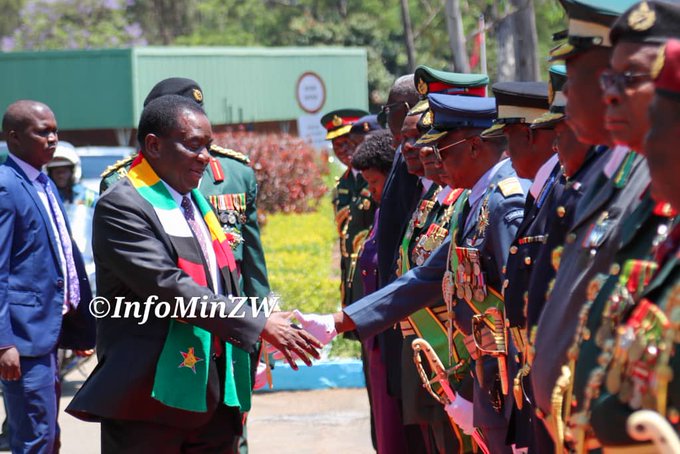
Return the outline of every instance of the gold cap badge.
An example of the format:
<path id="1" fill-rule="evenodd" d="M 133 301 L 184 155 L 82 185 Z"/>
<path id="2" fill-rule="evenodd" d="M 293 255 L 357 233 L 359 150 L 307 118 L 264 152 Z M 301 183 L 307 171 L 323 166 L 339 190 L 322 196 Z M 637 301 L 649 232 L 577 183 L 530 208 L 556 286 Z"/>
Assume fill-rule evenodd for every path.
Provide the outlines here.
<path id="1" fill-rule="evenodd" d="M 648 30 L 654 25 L 656 18 L 656 14 L 648 5 L 647 1 L 642 1 L 636 10 L 631 12 L 628 18 L 628 25 L 634 30 L 640 32 Z"/>
<path id="2" fill-rule="evenodd" d="M 422 79 L 420 79 L 417 85 L 417 90 L 419 94 L 424 96 L 425 95 L 428 93 L 428 86 L 426 82 Z"/>
<path id="3" fill-rule="evenodd" d="M 200 103 L 201 102 L 203 101 L 203 95 L 201 91 L 199 89 L 195 88 L 194 88 L 192 93 L 195 100 Z"/>
<path id="4" fill-rule="evenodd" d="M 422 120 L 422 124 L 425 126 L 430 126 L 434 123 L 434 118 L 433 111 L 429 110 L 423 115 Z"/>
<path id="5" fill-rule="evenodd" d="M 341 126 L 343 122 L 341 118 L 339 116 L 335 115 L 333 116 L 332 122 L 333 126 L 337 127 Z"/>

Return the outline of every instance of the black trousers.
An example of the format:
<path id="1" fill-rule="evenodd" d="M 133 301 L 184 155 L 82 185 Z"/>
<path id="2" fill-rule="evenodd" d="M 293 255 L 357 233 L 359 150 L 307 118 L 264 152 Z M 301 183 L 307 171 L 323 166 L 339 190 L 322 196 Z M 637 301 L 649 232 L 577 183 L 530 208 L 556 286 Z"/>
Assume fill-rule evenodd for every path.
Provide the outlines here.
<path id="1" fill-rule="evenodd" d="M 229 454 L 237 452 L 237 445 L 241 431 L 241 419 L 238 409 L 220 405 L 209 422 L 205 425 L 194 429 L 183 429 L 148 422 L 116 420 L 104 420 L 101 424 L 101 440 L 102 454 L 145 454 L 157 452 L 167 454 L 212 453 Z"/>
<path id="2" fill-rule="evenodd" d="M 101 444 L 102 454 L 145 454 L 152 453 L 175 454 L 211 454 L 234 454 L 238 452 L 238 442 L 243 430 L 242 418 L 238 408 L 230 407 L 220 404 L 215 411 L 211 419 L 205 424 L 196 428 L 181 428 L 143 421 L 105 419 L 101 423 Z M 223 398 L 224 382 L 224 357 L 212 358 L 219 374 L 220 402 Z"/>

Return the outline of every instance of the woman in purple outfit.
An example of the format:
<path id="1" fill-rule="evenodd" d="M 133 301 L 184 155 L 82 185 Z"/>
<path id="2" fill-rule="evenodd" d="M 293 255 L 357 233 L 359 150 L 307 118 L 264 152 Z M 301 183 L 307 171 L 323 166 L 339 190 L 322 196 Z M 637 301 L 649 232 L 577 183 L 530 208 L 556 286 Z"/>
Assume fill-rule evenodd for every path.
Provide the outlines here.
<path id="1" fill-rule="evenodd" d="M 364 353 L 368 389 L 371 406 L 371 414 L 375 436 L 377 454 L 390 453 L 405 453 L 407 446 L 403 433 L 399 401 L 387 394 L 386 370 L 381 357 L 380 348 L 374 338 L 369 338 L 364 341 L 362 346 Z M 392 135 L 386 130 L 370 134 L 357 149 L 352 158 L 352 167 L 361 171 L 363 177 L 368 183 L 368 188 L 375 202 L 379 205 L 384 185 L 391 168 L 395 150 L 392 145 Z M 376 235 L 379 216 L 377 210 L 372 228 L 359 253 L 358 267 L 363 283 L 365 295 L 373 293 L 378 287 L 377 240 Z"/>

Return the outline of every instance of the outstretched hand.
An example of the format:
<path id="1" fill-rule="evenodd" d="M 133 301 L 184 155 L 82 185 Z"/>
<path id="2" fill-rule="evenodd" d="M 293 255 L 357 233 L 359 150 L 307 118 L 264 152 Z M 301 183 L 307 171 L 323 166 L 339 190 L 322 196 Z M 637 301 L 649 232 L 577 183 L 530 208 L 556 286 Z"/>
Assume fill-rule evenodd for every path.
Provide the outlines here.
<path id="1" fill-rule="evenodd" d="M 311 361 L 309 355 L 319 360 L 320 356 L 318 349 L 324 347 L 316 338 L 306 331 L 291 324 L 290 319 L 293 313 L 287 312 L 275 312 L 268 318 L 261 335 L 262 339 L 270 344 L 280 352 L 294 371 L 298 369 L 294 358 L 300 358 L 307 366 L 311 366 Z"/>

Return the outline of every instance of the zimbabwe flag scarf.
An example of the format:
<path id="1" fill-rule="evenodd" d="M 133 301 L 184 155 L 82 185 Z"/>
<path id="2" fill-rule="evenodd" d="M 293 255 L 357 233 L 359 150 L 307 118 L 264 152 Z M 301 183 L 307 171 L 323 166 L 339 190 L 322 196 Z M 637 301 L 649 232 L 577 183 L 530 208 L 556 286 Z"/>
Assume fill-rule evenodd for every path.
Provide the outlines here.
<path id="1" fill-rule="evenodd" d="M 190 324 L 170 319 L 169 330 L 156 367 L 152 396 L 167 406 L 195 412 L 207 412 L 206 398 L 212 336 L 208 331 Z M 134 161 L 127 176 L 136 190 L 152 207 L 178 254 L 177 266 L 193 278 L 196 283 L 207 288 L 209 273 L 200 248 L 180 208 L 148 162 L 141 153 Z M 237 296 L 238 280 L 236 263 L 223 231 L 209 204 L 197 189 L 192 189 L 191 194 L 209 230 L 218 267 L 225 284 L 224 294 Z M 247 353 L 225 342 L 224 349 L 226 367 L 225 376 L 224 405 L 238 407 L 244 412 L 250 410 L 251 398 L 250 369 Z"/>

